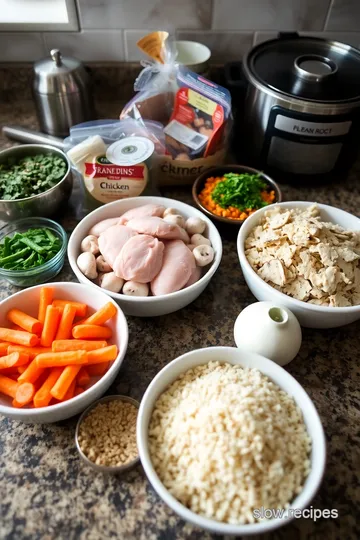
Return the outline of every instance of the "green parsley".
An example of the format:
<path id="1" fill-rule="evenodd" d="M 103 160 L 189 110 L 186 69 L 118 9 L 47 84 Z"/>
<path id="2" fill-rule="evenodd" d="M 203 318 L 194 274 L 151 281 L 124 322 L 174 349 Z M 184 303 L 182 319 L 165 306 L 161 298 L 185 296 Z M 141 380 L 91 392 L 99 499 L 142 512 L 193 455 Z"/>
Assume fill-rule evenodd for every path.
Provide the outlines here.
<path id="1" fill-rule="evenodd" d="M 269 204 L 263 200 L 260 193 L 267 188 L 267 185 L 259 174 L 250 174 L 246 173 L 242 174 L 228 173 L 224 175 L 225 180 L 217 184 L 211 194 L 213 201 L 225 209 L 231 206 L 243 211 L 247 209 L 258 209 Z"/>
<path id="2" fill-rule="evenodd" d="M 61 241 L 50 229 L 44 228 L 35 229 L 35 228 L 22 233 L 16 232 L 13 237 L 6 236 L 0 246 L 0 267 L 9 270 L 25 270 L 37 267 L 42 265 L 54 257 L 58 253 L 62 245 Z"/>
<path id="3" fill-rule="evenodd" d="M 54 154 L 39 154 L 37 155 L 25 157 L 19 160 L 11 156 L 6 162 L 0 164 L 0 199 L 5 200 L 14 200 L 26 198 L 43 193 L 57 184 L 65 175 L 67 168 L 66 162 L 60 157 Z"/>

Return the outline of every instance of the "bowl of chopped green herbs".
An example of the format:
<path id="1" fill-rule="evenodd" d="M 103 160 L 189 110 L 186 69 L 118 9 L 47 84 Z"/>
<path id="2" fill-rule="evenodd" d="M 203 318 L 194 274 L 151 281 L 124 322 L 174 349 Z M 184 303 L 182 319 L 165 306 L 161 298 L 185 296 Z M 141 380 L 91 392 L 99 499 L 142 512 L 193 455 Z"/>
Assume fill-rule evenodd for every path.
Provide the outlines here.
<path id="1" fill-rule="evenodd" d="M 49 145 L 35 144 L 28 144 L 13 147 L 0 152 L 0 220 L 6 221 L 35 216 L 49 217 L 56 213 L 69 198 L 72 190 L 73 180 L 69 161 L 65 153 L 58 149 Z"/>
<path id="2" fill-rule="evenodd" d="M 196 205 L 205 213 L 215 220 L 228 224 L 240 226 L 247 218 L 258 209 L 273 203 L 281 202 L 282 196 L 280 188 L 269 176 L 258 170 L 243 165 L 224 165 L 207 170 L 198 177 L 193 185 L 192 193 Z"/>
<path id="3" fill-rule="evenodd" d="M 67 243 L 67 235 L 63 227 L 54 221 L 46 218 L 26 218 L 4 225 L 0 230 L 0 277 L 19 287 L 27 287 L 44 283 L 58 274 L 64 265 Z"/>

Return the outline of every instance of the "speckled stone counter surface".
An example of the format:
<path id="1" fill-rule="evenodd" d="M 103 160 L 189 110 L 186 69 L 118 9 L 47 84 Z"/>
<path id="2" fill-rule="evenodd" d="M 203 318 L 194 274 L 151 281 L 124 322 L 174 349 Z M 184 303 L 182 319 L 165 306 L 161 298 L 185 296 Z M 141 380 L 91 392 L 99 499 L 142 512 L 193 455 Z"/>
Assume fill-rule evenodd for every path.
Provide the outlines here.
<path id="1" fill-rule="evenodd" d="M 0 417 L 0 539 L 92 540 L 114 538 L 129 540 L 220 539 L 181 521 L 156 495 L 147 481 L 141 466 L 121 477 L 106 477 L 95 473 L 79 460 L 74 442 L 75 418 L 53 425 L 26 425 Z M 356 520 L 360 496 L 358 475 L 360 459 L 359 414 L 360 362 L 359 344 L 360 323 L 355 323 L 349 326 L 332 330 L 303 330 L 303 346 L 298 356 L 287 368 L 306 390 L 316 405 L 325 429 L 328 453 L 326 473 L 321 489 L 311 504 L 314 508 L 339 510 L 339 519 L 296 520 L 271 534 L 261 537 L 267 540 L 334 539 L 344 540 L 359 538 L 360 533 Z M 235 237 L 223 236 L 224 250 L 221 265 L 205 292 L 190 306 L 176 313 L 155 319 L 128 318 L 130 334 L 129 346 L 123 368 L 109 392 L 127 394 L 139 400 L 152 379 L 160 369 L 177 356 L 193 349 L 214 345 L 234 346 L 233 324 L 240 310 L 255 300 L 244 282 L 237 258 Z M 327 203 L 360 215 L 360 173 L 355 169 L 348 179 L 328 187 L 299 189 L 283 186 L 284 198 Z M 0 105 L 0 122 L 26 125 L 35 128 L 36 122 L 30 102 Z M 69 235 L 76 223 L 75 209 L 79 204 L 75 189 L 67 214 L 60 218 Z M 162 194 L 192 203 L 189 189 L 168 190 Z M 99 107 L 102 117 L 117 116 L 120 105 L 107 103 Z M 67 262 L 57 280 L 74 282 L 74 276 Z M 0 284 L 0 299 L 17 291 L 3 280 Z M 9 142 L 1 139 L 0 146 L 8 146 Z"/>

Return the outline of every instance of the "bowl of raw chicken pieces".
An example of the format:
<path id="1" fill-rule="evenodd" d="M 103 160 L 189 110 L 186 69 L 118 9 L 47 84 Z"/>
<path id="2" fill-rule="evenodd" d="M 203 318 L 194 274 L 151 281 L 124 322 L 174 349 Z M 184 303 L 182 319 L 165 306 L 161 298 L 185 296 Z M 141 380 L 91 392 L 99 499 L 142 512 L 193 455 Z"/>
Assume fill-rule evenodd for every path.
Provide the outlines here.
<path id="1" fill-rule="evenodd" d="M 220 263 L 222 255 L 222 244 L 220 236 L 214 224 L 198 210 L 182 202 L 161 197 L 138 197 L 119 200 L 96 209 L 82 220 L 73 231 L 68 244 L 68 256 L 70 265 L 78 280 L 82 283 L 98 287 L 115 299 L 126 314 L 146 317 L 164 315 L 181 309 L 195 300 L 210 282 Z"/>

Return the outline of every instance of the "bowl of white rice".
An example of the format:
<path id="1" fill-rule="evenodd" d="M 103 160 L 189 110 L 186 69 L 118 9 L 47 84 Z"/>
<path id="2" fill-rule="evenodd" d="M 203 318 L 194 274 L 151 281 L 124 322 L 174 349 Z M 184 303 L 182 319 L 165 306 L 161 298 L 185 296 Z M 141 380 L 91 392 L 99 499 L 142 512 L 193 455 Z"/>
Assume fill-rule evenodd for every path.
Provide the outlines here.
<path id="1" fill-rule="evenodd" d="M 192 351 L 177 358 L 164 367 L 151 382 L 141 402 L 137 423 L 137 443 L 141 461 L 149 481 L 162 500 L 184 520 L 202 528 L 221 535 L 254 535 L 270 531 L 284 525 L 294 517 L 295 510 L 300 511 L 308 507 L 322 481 L 326 459 L 325 437 L 320 418 L 309 396 L 296 380 L 283 368 L 266 358 L 237 348 L 223 347 L 212 347 Z"/>

